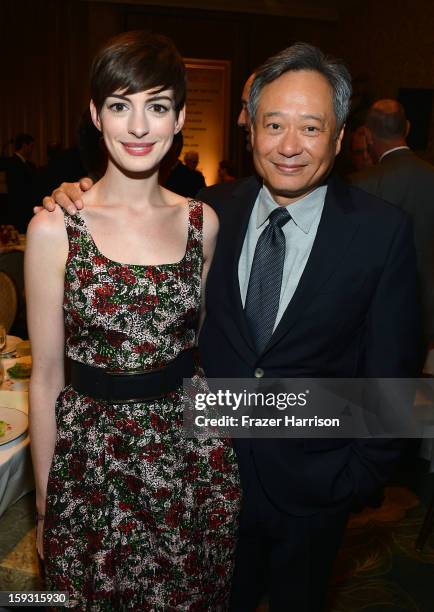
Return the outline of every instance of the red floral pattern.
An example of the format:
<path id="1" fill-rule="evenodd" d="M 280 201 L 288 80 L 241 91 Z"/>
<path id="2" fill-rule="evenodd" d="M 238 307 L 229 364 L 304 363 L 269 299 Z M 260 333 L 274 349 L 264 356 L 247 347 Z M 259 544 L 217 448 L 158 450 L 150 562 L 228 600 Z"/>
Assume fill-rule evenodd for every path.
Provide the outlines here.
<path id="1" fill-rule="evenodd" d="M 182 389 L 161 400 L 144 403 L 112 405 L 85 397 L 66 386 L 56 402 L 57 441 L 49 477 L 44 540 L 46 563 L 47 587 L 51 590 L 67 590 L 70 594 L 70 606 L 76 610 L 107 611 L 137 610 L 155 612 L 187 611 L 214 612 L 227 610 L 240 498 L 238 474 L 233 450 L 229 440 L 184 438 L 182 434 Z M 200 304 L 200 281 L 202 269 L 202 204 L 191 200 L 189 207 L 189 227 L 186 253 L 180 263 L 155 266 L 124 265 L 109 260 L 100 253 L 80 216 L 64 216 L 70 245 L 66 271 L 64 304 L 67 354 L 71 358 L 96 367 L 126 370 L 160 367 L 194 344 Z"/>

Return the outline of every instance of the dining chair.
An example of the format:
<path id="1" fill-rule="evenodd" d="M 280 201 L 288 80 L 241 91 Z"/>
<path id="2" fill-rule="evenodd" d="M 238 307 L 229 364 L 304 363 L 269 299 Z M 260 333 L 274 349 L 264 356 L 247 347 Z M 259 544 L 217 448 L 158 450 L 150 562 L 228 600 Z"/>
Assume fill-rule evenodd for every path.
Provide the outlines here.
<path id="1" fill-rule="evenodd" d="M 0 254 L 0 272 L 6 273 L 14 283 L 17 294 L 17 310 L 15 320 L 11 332 L 15 335 L 22 337 L 27 337 L 26 314 L 26 305 L 24 287 L 24 253 L 19 250 L 11 250 Z"/>
<path id="2" fill-rule="evenodd" d="M 14 283 L 6 273 L 0 271 L 0 321 L 4 326 L 8 332 L 14 321 L 16 316 L 17 306 L 17 294 Z"/>

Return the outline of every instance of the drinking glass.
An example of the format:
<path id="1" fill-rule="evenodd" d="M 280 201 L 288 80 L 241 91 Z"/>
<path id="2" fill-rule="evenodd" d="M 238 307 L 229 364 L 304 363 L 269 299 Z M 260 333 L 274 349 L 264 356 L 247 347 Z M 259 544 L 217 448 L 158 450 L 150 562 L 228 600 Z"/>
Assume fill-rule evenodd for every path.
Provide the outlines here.
<path id="1" fill-rule="evenodd" d="M 0 324 L 0 352 L 2 352 L 6 345 L 7 337 L 6 330 L 4 326 L 5 325 Z"/>

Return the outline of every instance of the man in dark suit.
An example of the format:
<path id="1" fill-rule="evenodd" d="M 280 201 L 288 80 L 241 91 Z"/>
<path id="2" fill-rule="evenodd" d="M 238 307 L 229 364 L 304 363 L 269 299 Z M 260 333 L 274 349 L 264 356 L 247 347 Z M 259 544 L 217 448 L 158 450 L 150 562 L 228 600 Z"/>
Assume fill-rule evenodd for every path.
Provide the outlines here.
<path id="1" fill-rule="evenodd" d="M 396 100 L 383 99 L 374 103 L 367 114 L 366 131 L 370 150 L 377 164 L 350 176 L 350 182 L 364 190 L 398 206 L 412 217 L 416 250 L 423 319 L 424 342 L 426 347 L 434 341 L 434 167 L 416 156 L 407 146 L 406 139 L 410 127 L 401 104 Z"/>
<path id="2" fill-rule="evenodd" d="M 199 190 L 206 186 L 204 175 L 196 169 L 199 161 L 199 154 L 195 151 L 189 151 L 185 153 L 184 160 L 185 163 L 178 159 L 177 162 L 171 171 L 164 185 L 170 190 L 187 197 L 195 197 L 195 196 Z"/>
<path id="3" fill-rule="evenodd" d="M 252 148 L 258 176 L 202 190 L 200 197 L 214 206 L 220 217 L 220 230 L 214 261 L 207 280 L 207 315 L 200 337 L 201 361 L 208 377 L 285 377 L 412 377 L 419 369 L 416 267 L 410 220 L 405 213 L 330 176 L 335 156 L 339 152 L 351 90 L 349 74 L 343 66 L 327 59 L 317 48 L 298 43 L 267 61 L 257 72 L 250 92 L 249 109 L 252 121 Z M 243 507 L 231 607 L 235 612 L 254 611 L 264 592 L 268 592 L 270 609 L 275 612 L 290 610 L 316 612 L 323 610 L 327 583 L 350 509 L 363 506 L 376 498 L 399 456 L 399 443 L 379 440 L 283 439 L 235 440 L 243 490 Z"/>
<path id="4" fill-rule="evenodd" d="M 246 140 L 246 147 L 247 151 L 251 152 L 250 128 L 250 124 L 249 115 L 247 107 L 250 90 L 252 84 L 256 73 L 252 72 L 249 76 L 244 84 L 241 96 L 241 109 L 238 116 L 237 120 L 237 124 L 239 128 L 243 130 Z"/>
<path id="5" fill-rule="evenodd" d="M 220 230 L 214 260 L 207 279 L 207 315 L 200 336 L 201 358 L 208 378 L 292 378 L 412 377 L 419 371 L 418 320 L 415 255 L 410 220 L 405 213 L 330 176 L 335 156 L 339 151 L 351 93 L 350 76 L 344 66 L 327 58 L 313 46 L 298 43 L 270 59 L 256 73 L 249 97 L 254 161 L 259 176 L 203 189 L 202 198 L 214 206 L 220 217 Z M 243 490 L 243 504 L 232 598 L 232 612 L 253 612 L 263 595 L 267 592 L 271 612 L 322 612 L 330 570 L 343 534 L 349 511 L 376 498 L 400 454 L 399 444 L 394 441 L 330 439 L 235 439 Z M 53 194 L 55 200 L 72 212 L 82 193 L 76 188 L 63 186 Z M 54 200 L 46 198 L 43 205 L 52 210 Z M 82 189 L 89 188 L 90 181 L 83 182 Z"/>
<path id="6" fill-rule="evenodd" d="M 33 215 L 32 208 L 35 203 L 34 194 L 36 171 L 35 167 L 31 161 L 34 143 L 34 138 L 28 134 L 18 134 L 15 139 L 15 152 L 13 156 L 6 161 L 6 177 L 8 192 L 8 222 L 15 226 L 20 233 L 25 233 L 28 223 Z"/>

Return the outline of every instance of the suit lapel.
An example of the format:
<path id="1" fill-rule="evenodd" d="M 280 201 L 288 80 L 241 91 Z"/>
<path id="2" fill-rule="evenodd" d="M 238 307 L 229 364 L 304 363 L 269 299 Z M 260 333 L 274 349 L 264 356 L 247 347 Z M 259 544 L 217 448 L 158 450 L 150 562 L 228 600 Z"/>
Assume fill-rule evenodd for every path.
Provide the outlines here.
<path id="1" fill-rule="evenodd" d="M 328 280 L 344 257 L 347 249 L 358 226 L 351 212 L 353 208 L 350 194 L 346 184 L 332 177 L 329 182 L 322 216 L 311 252 L 296 290 L 264 352 L 268 352 L 296 323 L 300 314 L 320 289 Z"/>
<path id="2" fill-rule="evenodd" d="M 252 210 L 256 201 L 261 185 L 259 181 L 256 177 L 251 177 L 241 184 L 232 194 L 232 202 L 229 203 L 228 212 L 230 216 L 230 220 L 229 224 L 232 229 L 232 234 L 225 233 L 225 241 L 233 245 L 229 253 L 229 263 L 231 267 L 231 294 L 233 298 L 233 304 L 235 316 L 241 334 L 246 342 L 253 351 L 255 351 L 255 346 L 245 316 L 241 298 L 238 274 L 238 265 Z"/>

